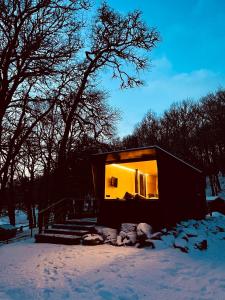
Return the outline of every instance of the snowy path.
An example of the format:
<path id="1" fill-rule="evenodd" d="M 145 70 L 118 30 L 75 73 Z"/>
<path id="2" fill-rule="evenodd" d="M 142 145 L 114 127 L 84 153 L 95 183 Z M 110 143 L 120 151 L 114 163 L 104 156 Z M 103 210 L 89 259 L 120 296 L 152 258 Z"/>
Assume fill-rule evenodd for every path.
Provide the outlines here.
<path id="1" fill-rule="evenodd" d="M 211 245 L 206 252 L 194 251 L 188 254 L 182 253 L 175 249 L 168 248 L 152 250 L 148 249 L 138 249 L 130 247 L 122 248 L 105 245 L 92 247 L 84 246 L 71 246 L 44 244 L 35 244 L 32 239 L 0 247 L 0 300 L 37 300 L 41 299 L 55 300 L 104 299 L 108 300 L 113 299 L 123 300 L 152 299 L 156 300 L 167 299 L 191 299 L 195 300 L 208 299 L 221 300 L 225 299 L 225 241 L 220 241 Z"/>

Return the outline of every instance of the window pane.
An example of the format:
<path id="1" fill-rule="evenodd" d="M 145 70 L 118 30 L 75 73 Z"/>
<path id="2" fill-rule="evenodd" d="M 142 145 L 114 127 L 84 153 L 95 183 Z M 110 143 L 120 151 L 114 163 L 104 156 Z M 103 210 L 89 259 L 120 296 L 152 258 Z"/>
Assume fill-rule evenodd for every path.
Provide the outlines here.
<path id="1" fill-rule="evenodd" d="M 105 166 L 105 199 L 135 199 L 158 199 L 158 176 L 157 163 L 155 159 L 150 161 L 144 161 L 128 163 L 113 164 L 109 164 Z"/>

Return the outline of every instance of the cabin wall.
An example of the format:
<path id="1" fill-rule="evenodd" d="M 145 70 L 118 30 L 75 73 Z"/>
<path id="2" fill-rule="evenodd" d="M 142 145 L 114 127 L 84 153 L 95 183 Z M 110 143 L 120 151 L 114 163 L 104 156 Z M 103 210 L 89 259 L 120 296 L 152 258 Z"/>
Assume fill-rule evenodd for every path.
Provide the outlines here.
<path id="1" fill-rule="evenodd" d="M 166 225 L 175 223 L 185 219 L 188 219 L 195 218 L 193 219 L 202 218 L 205 216 L 205 208 L 204 181 L 202 175 L 193 169 L 185 165 L 181 162 L 161 152 L 158 156 L 159 192 L 160 201 L 162 202 L 162 207 L 163 221 Z"/>
<path id="2" fill-rule="evenodd" d="M 124 201 L 117 200 L 101 201 L 98 218 L 98 224 L 107 226 L 115 228 L 120 228 L 121 223 L 126 223 L 124 222 L 133 223 L 139 223 L 143 222 L 151 224 L 155 230 L 161 229 L 161 208 L 159 200 L 150 200 L 138 201 L 133 199 Z"/>
<path id="3" fill-rule="evenodd" d="M 156 156 L 151 159 L 157 159 L 158 171 L 158 185 L 159 199 L 155 200 L 151 199 L 140 200 L 132 199 L 127 200 L 109 199 L 105 200 L 105 156 L 100 159 L 96 159 L 93 163 L 93 169 L 96 193 L 96 197 L 98 201 L 98 223 L 104 225 L 114 227 L 119 227 L 122 222 L 132 222 L 136 223 L 143 222 L 150 223 L 156 229 L 171 225 L 182 220 L 193 218 L 204 218 L 206 211 L 206 205 L 204 187 L 205 189 L 204 177 L 198 172 L 167 154 L 158 150 Z M 155 185 L 154 180 L 152 180 L 152 185 Z M 145 156 L 145 160 L 149 159 Z"/>
<path id="4" fill-rule="evenodd" d="M 118 228 L 123 222 L 127 222 L 138 223 L 143 222 L 150 223 L 156 230 L 159 228 L 159 224 L 161 224 L 161 208 L 159 199 L 146 199 L 142 200 L 132 199 L 127 200 L 111 199 L 105 199 L 105 174 L 107 178 L 107 170 L 105 173 L 105 163 L 104 159 L 94 160 L 92 169 L 93 171 L 93 176 L 96 194 L 96 198 L 98 199 L 98 224 Z M 148 191 L 158 192 L 158 186 L 157 181 L 155 176 L 148 176 L 148 185 L 149 183 Z M 127 182 L 129 178 L 127 172 L 123 170 L 123 175 L 118 175 L 118 172 L 115 176 L 119 178 L 118 183 L 120 185 L 122 177 Z M 132 174 L 132 178 L 133 180 L 134 173 L 129 172 Z M 134 188 L 133 186 L 130 188 Z"/>

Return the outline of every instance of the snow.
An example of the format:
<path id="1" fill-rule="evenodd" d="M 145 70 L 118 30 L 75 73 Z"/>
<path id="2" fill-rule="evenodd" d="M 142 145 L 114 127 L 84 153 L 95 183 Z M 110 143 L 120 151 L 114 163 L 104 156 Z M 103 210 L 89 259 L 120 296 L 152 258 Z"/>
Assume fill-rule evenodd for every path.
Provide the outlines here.
<path id="1" fill-rule="evenodd" d="M 0 300 L 28 300 L 32 299 L 39 300 L 45 299 L 52 300 L 81 300 L 85 299 L 102 300 L 130 300 L 155 299 L 159 300 L 170 299 L 188 300 L 205 299 L 224 299 L 225 291 L 225 236 L 224 232 L 225 224 L 225 215 L 213 212 L 213 216 L 201 221 L 190 220 L 184 224 L 179 224 L 172 232 L 167 232 L 162 236 L 162 240 L 154 240 L 155 249 L 146 248 L 140 249 L 133 247 L 117 247 L 105 244 L 93 247 L 74 245 L 35 244 L 33 238 L 5 245 L 0 247 Z M 205 238 L 208 242 L 208 248 L 201 251 L 190 245 Z M 192 229 L 198 232 L 198 237 L 190 237 L 187 243 L 182 240 L 181 233 L 190 233 Z M 189 245 L 188 254 L 172 247 L 176 239 L 179 239 L 180 246 Z M 178 237 L 174 237 L 175 230 L 179 233 Z"/>
<path id="2" fill-rule="evenodd" d="M 15 211 L 16 227 L 25 226 L 28 224 L 27 214 L 23 211 L 21 210 L 17 210 Z M 8 216 L 3 216 L 1 217 L 0 218 L 0 225 L 3 224 L 9 224 L 9 220 Z"/>
<path id="3" fill-rule="evenodd" d="M 0 227 L 0 229 L 9 230 L 16 229 L 13 225 L 7 224 L 1 224 Z"/>
<path id="4" fill-rule="evenodd" d="M 216 196 L 207 196 L 206 199 L 208 201 L 214 201 L 220 197 Z"/>

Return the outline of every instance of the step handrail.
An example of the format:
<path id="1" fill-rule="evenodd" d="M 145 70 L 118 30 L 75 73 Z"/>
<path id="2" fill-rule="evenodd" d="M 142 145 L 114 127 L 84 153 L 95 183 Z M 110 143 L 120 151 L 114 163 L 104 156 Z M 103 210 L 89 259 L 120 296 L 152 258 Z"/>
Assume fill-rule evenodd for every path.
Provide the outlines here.
<path id="1" fill-rule="evenodd" d="M 61 203 L 67 201 L 74 201 L 75 199 L 70 197 L 66 197 L 64 198 L 59 200 L 53 203 L 47 207 L 39 211 L 38 213 L 39 219 L 38 217 L 39 229 L 39 233 L 41 233 L 43 229 L 43 226 L 47 226 L 51 224 L 52 223 L 48 220 L 47 222 L 44 221 L 45 217 L 45 214 L 49 211 L 50 213 L 51 209 L 55 208 Z M 63 209 L 61 206 L 60 212 L 61 211 L 62 214 Z"/>
<path id="2" fill-rule="evenodd" d="M 49 209 L 54 207 L 60 203 L 66 200 L 73 200 L 73 198 L 65 198 L 61 199 L 57 201 L 45 208 L 39 211 L 38 214 L 40 214 L 49 210 Z"/>

